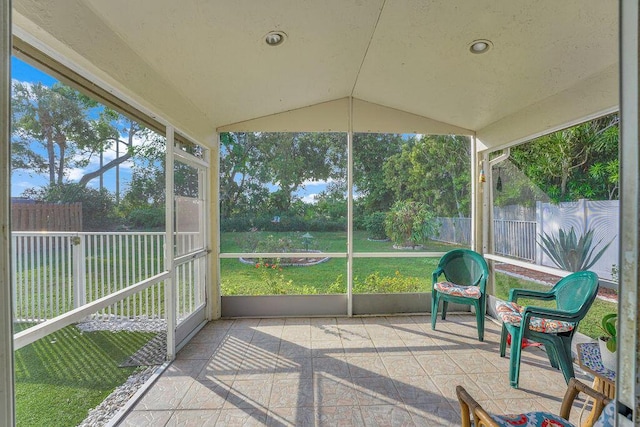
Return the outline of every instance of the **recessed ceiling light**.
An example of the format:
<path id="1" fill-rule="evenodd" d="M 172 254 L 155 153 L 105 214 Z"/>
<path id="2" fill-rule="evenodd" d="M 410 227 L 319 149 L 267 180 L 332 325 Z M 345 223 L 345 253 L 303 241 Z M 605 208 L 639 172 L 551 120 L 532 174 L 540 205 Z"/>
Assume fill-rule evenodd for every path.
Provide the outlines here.
<path id="1" fill-rule="evenodd" d="M 264 39 L 267 45 L 272 46 L 276 46 L 280 45 L 284 42 L 286 38 L 286 34 L 284 32 L 280 31 L 272 31 L 268 33 L 267 33 Z"/>
<path id="2" fill-rule="evenodd" d="M 480 40 L 476 40 L 471 43 L 469 49 L 471 53 L 478 54 L 485 53 L 490 50 L 493 45 L 491 41 L 482 39 Z"/>

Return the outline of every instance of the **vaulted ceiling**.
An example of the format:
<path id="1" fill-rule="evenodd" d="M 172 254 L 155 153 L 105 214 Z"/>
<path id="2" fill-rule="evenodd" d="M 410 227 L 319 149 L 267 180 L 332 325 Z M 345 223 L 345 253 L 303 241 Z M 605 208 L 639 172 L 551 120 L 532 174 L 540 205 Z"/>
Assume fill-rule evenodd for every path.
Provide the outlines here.
<path id="1" fill-rule="evenodd" d="M 57 56 L 134 103 L 204 141 L 218 130 L 348 130 L 350 119 L 355 131 L 462 133 L 476 134 L 486 146 L 497 147 L 589 117 L 615 110 L 618 105 L 618 3 L 614 0 L 295 0 L 65 0 L 13 0 L 15 34 L 51 54 Z M 264 43 L 265 35 L 273 30 L 286 33 L 285 42 L 275 48 Z M 470 52 L 471 42 L 480 39 L 490 40 L 492 47 L 483 55 Z"/>

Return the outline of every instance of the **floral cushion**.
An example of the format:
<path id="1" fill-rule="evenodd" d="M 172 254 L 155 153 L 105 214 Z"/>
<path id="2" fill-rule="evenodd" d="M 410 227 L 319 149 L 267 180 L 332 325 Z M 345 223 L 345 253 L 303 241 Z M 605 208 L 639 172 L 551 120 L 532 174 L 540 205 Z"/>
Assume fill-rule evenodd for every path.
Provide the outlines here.
<path id="1" fill-rule="evenodd" d="M 533 316 L 530 320 L 529 329 L 537 332 L 548 333 L 558 333 L 567 332 L 573 330 L 576 325 L 573 323 L 559 320 L 542 318 Z M 496 307 L 497 315 L 501 318 L 502 322 L 511 324 L 515 326 L 519 326 L 521 322 L 522 317 L 521 313 L 523 312 L 525 307 L 521 306 L 514 302 L 506 301 L 496 301 Z"/>
<path id="2" fill-rule="evenodd" d="M 450 295 L 454 296 L 458 296 L 476 299 L 480 299 L 481 295 L 480 287 L 475 286 L 466 286 L 458 285 L 451 282 L 446 281 L 442 282 L 439 282 L 434 285 L 434 289 L 439 292 Z"/>
<path id="3" fill-rule="evenodd" d="M 545 412 L 530 412 L 530 413 L 511 415 L 493 415 L 492 418 L 502 427 L 510 427 L 514 426 L 527 427 L 574 427 L 574 425 L 561 417 Z"/>
<path id="4" fill-rule="evenodd" d="M 604 407 L 603 411 L 600 416 L 596 421 L 593 427 L 614 427 L 615 409 L 615 401 L 612 401 Z"/>

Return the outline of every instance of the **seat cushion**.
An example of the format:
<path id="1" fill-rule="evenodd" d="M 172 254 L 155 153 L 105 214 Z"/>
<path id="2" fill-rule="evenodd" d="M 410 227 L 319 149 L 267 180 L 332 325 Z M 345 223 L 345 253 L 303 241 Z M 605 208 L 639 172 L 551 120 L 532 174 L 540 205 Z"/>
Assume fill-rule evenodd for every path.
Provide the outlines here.
<path id="1" fill-rule="evenodd" d="M 530 412 L 530 413 L 511 415 L 493 415 L 492 418 L 502 427 L 510 427 L 514 426 L 525 427 L 574 427 L 574 425 L 560 417 L 550 413 L 544 412 Z"/>
<path id="2" fill-rule="evenodd" d="M 444 282 L 439 282 L 434 285 L 434 289 L 444 294 L 455 296 L 465 297 L 475 299 L 480 299 L 481 295 L 480 287 L 474 286 L 466 286 L 458 285 L 454 283 L 446 281 L 442 281 Z"/>
<path id="3" fill-rule="evenodd" d="M 530 321 L 529 329 L 533 331 L 545 333 L 558 333 L 567 332 L 573 330 L 575 326 L 574 323 L 559 320 L 542 318 L 533 316 Z M 523 307 L 514 302 L 497 300 L 496 305 L 496 311 L 502 322 L 518 326 L 520 325 L 522 317 Z"/>
<path id="4" fill-rule="evenodd" d="M 600 416 L 596 421 L 592 427 L 614 427 L 615 411 L 615 401 L 612 401 L 604 407 L 603 411 Z"/>

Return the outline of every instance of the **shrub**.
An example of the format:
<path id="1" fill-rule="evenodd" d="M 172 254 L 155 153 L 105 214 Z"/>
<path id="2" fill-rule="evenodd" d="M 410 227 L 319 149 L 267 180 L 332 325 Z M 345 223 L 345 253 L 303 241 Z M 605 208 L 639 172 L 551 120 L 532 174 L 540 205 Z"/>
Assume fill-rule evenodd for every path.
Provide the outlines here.
<path id="1" fill-rule="evenodd" d="M 148 229 L 164 227 L 165 223 L 165 212 L 164 208 L 154 208 L 150 207 L 150 208 L 133 209 L 128 216 L 127 221 L 136 228 L 144 229 Z"/>
<path id="2" fill-rule="evenodd" d="M 353 284 L 353 292 L 362 294 L 365 293 L 400 293 L 425 292 L 417 277 L 403 276 L 400 272 L 396 271 L 394 276 L 383 276 L 378 272 L 370 273 L 363 281 L 355 276 Z M 340 274 L 333 283 L 328 288 L 329 293 L 346 293 L 346 284 Z"/>
<path id="3" fill-rule="evenodd" d="M 398 201 L 392 207 L 390 212 L 386 215 L 385 224 L 385 232 L 396 246 L 416 246 L 426 242 L 430 236 L 435 235 L 438 229 L 438 223 L 432 211 L 428 209 L 426 205 L 422 203 L 411 201 Z"/>
<path id="4" fill-rule="evenodd" d="M 382 212 L 376 212 L 364 218 L 364 224 L 366 230 L 368 238 L 376 240 L 383 240 L 387 238 L 387 235 L 385 229 L 385 225 L 386 213 Z"/>

